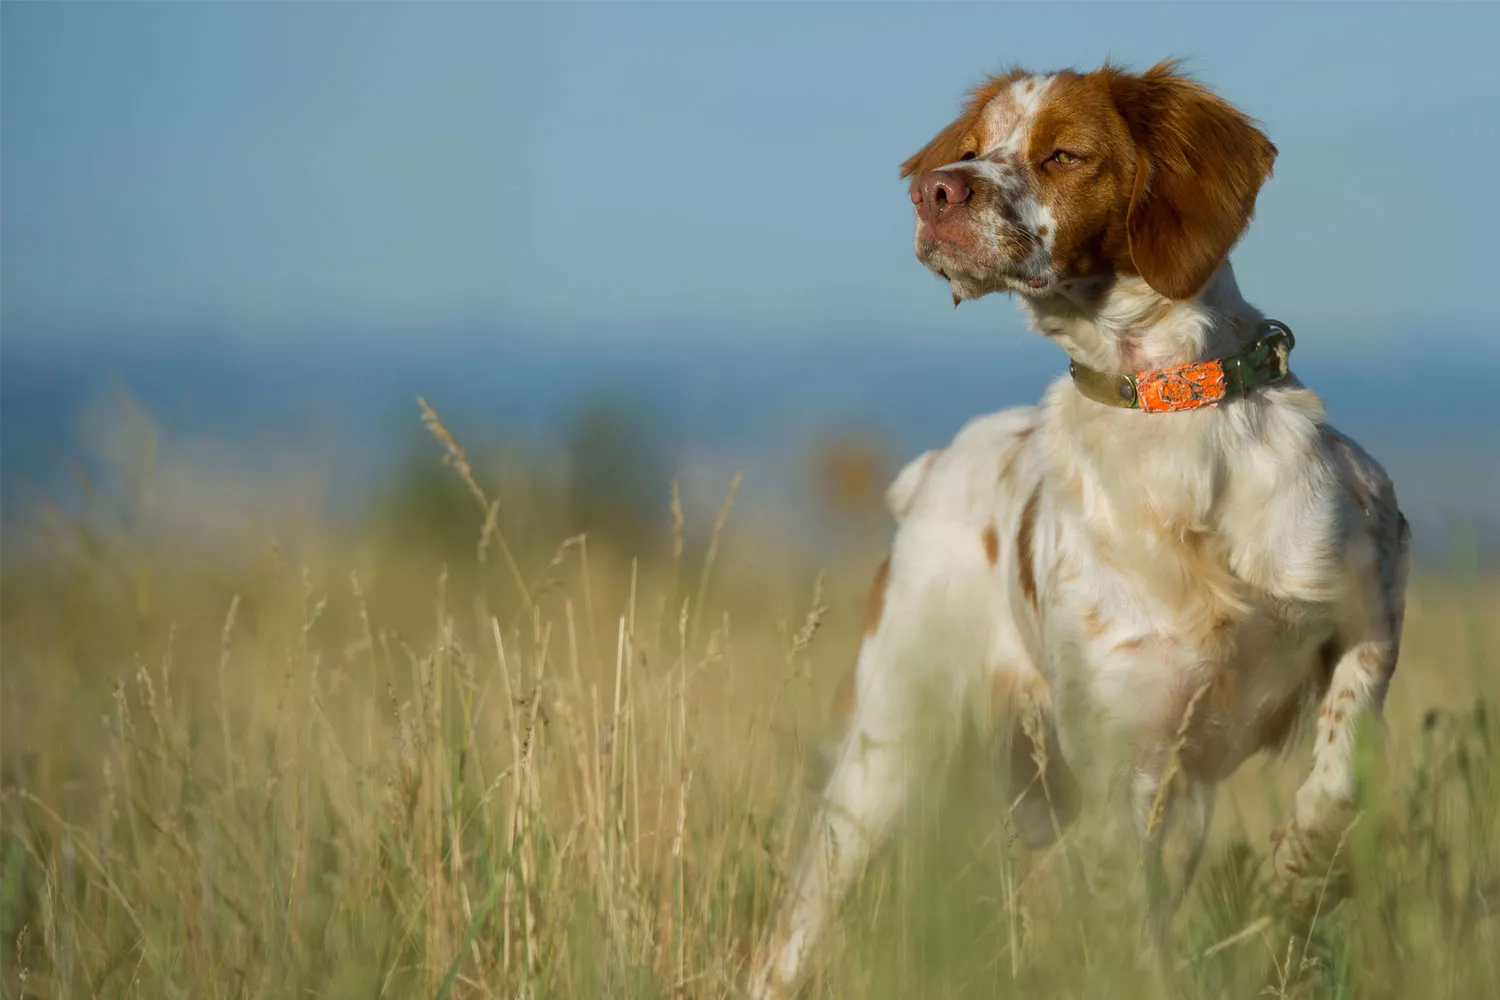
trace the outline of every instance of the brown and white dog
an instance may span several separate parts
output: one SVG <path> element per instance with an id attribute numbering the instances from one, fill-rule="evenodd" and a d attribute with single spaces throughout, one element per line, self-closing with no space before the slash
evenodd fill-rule
<path id="1" fill-rule="evenodd" d="M 1039 403 L 975 419 L 945 448 L 926 453 L 900 473 L 887 496 L 900 527 L 874 587 L 843 740 L 797 873 L 751 977 L 753 996 L 776 996 L 792 988 L 840 899 L 898 812 L 931 747 L 988 704 L 996 688 L 1019 694 L 1053 760 L 1039 776 L 1026 739 L 1013 742 L 1011 774 L 1024 790 L 1016 819 L 1029 840 L 1045 842 L 1072 810 L 1067 788 L 1106 802 L 1117 794 L 1145 855 L 1151 924 L 1160 936 L 1190 879 L 1210 821 L 1215 785 L 1255 752 L 1280 745 L 1302 716 L 1318 711 L 1312 766 L 1278 835 L 1272 865 L 1289 888 L 1305 890 L 1323 874 L 1352 813 L 1355 727 L 1378 715 L 1398 658 L 1409 534 L 1389 480 L 1375 460 L 1327 424 L 1320 399 L 1284 370 L 1278 379 L 1169 413 L 1106 405 L 1064 376 Z M 1033 326 L 1083 367 L 1112 378 L 1176 371 L 1241 354 L 1266 328 L 1263 315 L 1242 298 L 1226 256 L 1246 227 L 1277 150 L 1245 115 L 1166 62 L 1138 75 L 1107 65 L 1095 72 L 1005 73 L 976 88 L 959 117 L 902 166 L 916 211 L 915 254 L 950 285 L 955 301 L 1013 291 Z"/>

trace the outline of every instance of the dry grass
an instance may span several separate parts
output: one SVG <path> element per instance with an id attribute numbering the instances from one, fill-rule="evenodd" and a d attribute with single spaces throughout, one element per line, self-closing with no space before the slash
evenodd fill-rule
<path id="1" fill-rule="evenodd" d="M 605 551 L 589 538 L 531 539 L 482 488 L 463 450 L 429 409 L 425 418 L 475 499 L 478 550 L 444 569 L 423 554 L 318 538 L 231 554 L 117 532 L 24 566 L 7 565 L 3 599 L 4 735 L 0 982 L 7 997 L 733 997 L 812 804 L 826 704 L 859 639 L 859 600 L 872 559 L 850 558 L 822 576 L 775 546 L 732 530 L 733 486 L 717 515 L 686 516 L 674 493 L 672 536 L 636 562 Z M 1249 765 L 1221 797 L 1212 845 L 1178 923 L 1174 974 L 1140 960 L 1138 924 L 1085 864 L 1082 830 L 1043 857 L 1026 857 L 1007 831 L 1007 794 L 976 738 L 946 781 L 930 783 L 845 910 L 807 995 L 842 996 L 1494 996 L 1500 993 L 1500 854 L 1497 695 L 1500 594 L 1488 581 L 1425 578 L 1416 581 L 1384 753 L 1366 752 L 1367 807 L 1344 847 L 1358 894 L 1351 903 L 1327 900 L 1310 922 L 1286 913 L 1266 882 L 1268 835 L 1299 776 L 1305 753 Z"/>

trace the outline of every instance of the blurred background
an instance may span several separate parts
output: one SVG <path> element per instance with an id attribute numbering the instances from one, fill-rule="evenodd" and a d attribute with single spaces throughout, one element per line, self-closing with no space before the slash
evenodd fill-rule
<path id="1" fill-rule="evenodd" d="M 910 254 L 910 208 L 895 167 L 948 119 L 968 85 L 1005 65 L 1094 67 L 1107 57 L 1140 68 L 1170 55 L 1264 122 L 1281 155 L 1235 263 L 1246 296 L 1299 333 L 1298 373 L 1326 396 L 1333 418 L 1392 469 L 1424 560 L 1446 563 L 1457 549 L 1489 561 L 1500 542 L 1500 495 L 1490 402 L 1500 354 L 1489 297 L 1500 192 L 1486 166 L 1500 150 L 1493 114 L 1500 92 L 1489 43 L 1500 27 L 1494 6 L 1292 5 L 934 7 L 930 5 L 7 5 L 3 10 L 3 338 L 0 342 L 0 465 L 7 546 L 15 551 L 39 502 L 70 513 L 88 496 L 123 488 L 108 459 L 135 448 L 191 469 L 159 492 L 158 517 L 211 534 L 241 514 L 280 519 L 287 504 L 322 522 L 347 523 L 379 509 L 408 523 L 433 499 L 416 480 L 437 466 L 417 420 L 415 396 L 425 395 L 497 477 L 522 465 L 547 467 L 557 492 L 543 505 L 577 528 L 666 518 L 666 482 L 719 496 L 732 469 L 747 472 L 740 506 L 794 539 L 839 540 L 828 528 L 865 515 L 900 462 L 949 438 L 970 415 L 1036 399 L 1064 356 L 1026 331 L 1011 303 L 991 298 L 959 309 Z"/>

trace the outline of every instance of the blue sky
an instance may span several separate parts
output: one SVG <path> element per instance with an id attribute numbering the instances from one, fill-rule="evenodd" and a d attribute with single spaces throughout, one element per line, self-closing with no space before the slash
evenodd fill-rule
<path id="1" fill-rule="evenodd" d="M 309 338 L 426 342 L 446 331 L 614 339 L 846 337 L 866 341 L 985 336 L 1021 328 L 1011 307 L 991 300 L 953 313 L 945 291 L 910 257 L 910 209 L 895 167 L 949 119 L 964 88 L 1001 65 L 1092 67 L 1108 56 L 1140 67 L 1173 55 L 1263 122 L 1282 153 L 1236 264 L 1248 297 L 1307 336 L 1367 351 L 1434 346 L 1500 356 L 1491 309 L 1496 255 L 1500 8 L 1492 5 L 764 5 L 129 4 L 4 4 L 0 118 L 4 344 L 34 350 L 124 342 L 167 347 L 185 337 L 295 346 Z"/>

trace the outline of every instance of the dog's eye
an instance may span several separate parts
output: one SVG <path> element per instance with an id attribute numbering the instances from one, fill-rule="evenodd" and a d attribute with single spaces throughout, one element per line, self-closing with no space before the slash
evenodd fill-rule
<path id="1" fill-rule="evenodd" d="M 1061 166 L 1069 166 L 1078 163 L 1081 158 L 1075 154 L 1064 150 L 1058 150 L 1053 153 L 1048 162 L 1056 163 Z"/>
<path id="2" fill-rule="evenodd" d="M 962 154 L 959 159 L 961 161 L 965 161 L 972 160 L 977 158 L 977 153 L 973 151 L 967 151 Z"/>

